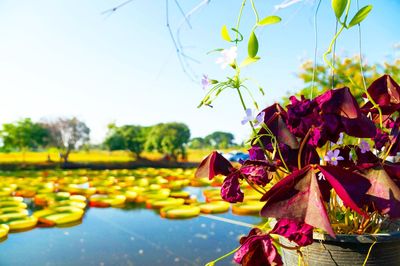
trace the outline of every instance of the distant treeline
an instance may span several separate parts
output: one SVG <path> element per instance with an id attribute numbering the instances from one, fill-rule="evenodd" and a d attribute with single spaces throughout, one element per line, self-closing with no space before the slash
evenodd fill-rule
<path id="1" fill-rule="evenodd" d="M 107 134 L 103 142 L 99 145 L 90 145 L 90 128 L 82 121 L 74 117 L 72 118 L 60 118 L 49 121 L 34 122 L 29 118 L 22 119 L 13 123 L 9 123 L 3 124 L 0 133 L 0 139 L 1 141 L 0 150 L 4 152 L 17 151 L 37 151 L 51 148 L 55 148 L 59 151 L 60 159 L 67 163 L 70 152 L 74 150 L 84 149 L 88 150 L 94 148 L 112 151 L 119 150 L 126 150 L 131 152 L 134 158 L 140 158 L 143 151 L 155 151 L 165 155 L 163 158 L 176 161 L 179 157 L 186 158 L 186 148 L 199 149 L 210 148 L 223 149 L 235 146 L 233 134 L 219 131 L 210 134 L 204 138 L 190 138 L 190 129 L 186 124 L 177 122 L 167 123 L 161 123 L 151 126 L 129 125 L 117 126 L 114 124 L 109 124 Z"/>

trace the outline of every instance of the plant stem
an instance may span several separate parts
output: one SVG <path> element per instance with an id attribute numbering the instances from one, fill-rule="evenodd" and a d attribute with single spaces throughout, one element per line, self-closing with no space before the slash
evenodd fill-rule
<path id="1" fill-rule="evenodd" d="M 256 18 L 256 23 L 260 22 L 259 21 L 259 16 L 256 8 L 254 2 L 254 0 L 250 0 L 252 8 Z"/>
<path id="2" fill-rule="evenodd" d="M 314 62 L 312 78 L 311 90 L 310 95 L 310 99 L 314 98 L 313 97 L 313 92 L 315 84 L 315 77 L 317 64 L 316 60 L 317 56 L 318 42 L 318 33 L 317 20 L 317 16 L 321 2 L 323 0 L 319 0 L 314 16 L 314 40 L 315 44 L 314 51 Z"/>
<path id="3" fill-rule="evenodd" d="M 247 0 L 243 0 L 240 8 L 238 17 L 236 25 L 236 30 L 239 31 L 239 28 L 241 19 L 243 12 L 243 10 L 245 6 L 245 4 Z M 236 32 L 236 36 L 235 41 L 237 46 L 237 42 L 239 35 L 239 34 L 240 33 Z"/>
<path id="4" fill-rule="evenodd" d="M 222 260 L 236 252 L 239 248 L 237 248 L 224 255 L 218 258 L 217 259 L 206 264 L 206 266 L 211 266 L 215 265 L 215 263 L 221 260 Z"/>
<path id="5" fill-rule="evenodd" d="M 241 93 L 240 88 L 236 88 L 243 108 L 246 112 L 247 107 L 244 101 L 243 97 Z M 272 163 L 272 157 L 271 159 L 268 153 L 267 153 L 265 148 L 263 144 L 259 138 L 258 141 L 258 142 L 261 147 L 266 155 L 270 163 Z M 257 135 L 257 131 L 255 129 L 252 121 L 249 121 L 250 124 L 253 132 L 253 134 Z"/>

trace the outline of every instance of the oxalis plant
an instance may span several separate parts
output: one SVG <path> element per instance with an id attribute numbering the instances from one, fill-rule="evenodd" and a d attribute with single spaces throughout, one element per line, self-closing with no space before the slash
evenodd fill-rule
<path id="1" fill-rule="evenodd" d="M 244 194 L 241 188 L 248 186 L 260 193 L 260 198 L 265 204 L 260 212 L 260 216 L 274 219 L 277 224 L 270 230 L 270 219 L 265 225 L 251 229 L 248 235 L 240 239 L 240 247 L 208 264 L 213 265 L 218 261 L 234 253 L 234 262 L 245 265 L 282 265 L 282 260 L 278 248 L 296 249 L 302 259 L 301 248 L 313 243 L 313 232 L 325 233 L 335 238 L 336 234 L 372 234 L 388 232 L 392 220 L 400 217 L 400 164 L 387 161 L 388 156 L 395 156 L 400 150 L 400 118 L 398 114 L 400 107 L 400 87 L 390 76 L 385 75 L 374 81 L 368 88 L 365 84 L 365 102 L 359 106 L 350 89 L 356 85 L 349 77 L 349 87 L 334 88 L 318 95 L 298 98 L 292 96 L 286 108 L 276 103 L 260 111 L 247 83 L 252 80 L 241 77 L 241 69 L 258 61 L 259 42 L 256 33 L 258 28 L 280 22 L 279 16 L 270 16 L 260 19 L 253 0 L 243 0 L 235 27 L 230 30 L 224 25 L 221 30 L 222 38 L 233 45 L 229 48 L 215 50 L 222 56 L 216 60 L 224 68 L 229 66 L 234 74 L 223 81 L 213 80 L 204 75 L 202 84 L 208 91 L 199 106 L 211 106 L 215 98 L 225 90 L 236 90 L 245 113 L 242 124 L 249 124 L 253 133 L 250 139 L 249 159 L 234 166 L 220 154 L 215 151 L 203 160 L 197 170 L 196 176 L 212 179 L 219 174 L 225 176 L 221 189 L 221 197 L 226 201 L 235 203 L 244 201 Z M 369 5 L 357 9 L 350 20 L 351 0 L 332 0 L 331 4 L 337 20 L 337 30 L 323 58 L 335 73 L 335 65 L 329 59 L 336 41 L 342 31 L 359 26 L 373 8 Z M 245 40 L 240 30 L 240 23 L 246 2 L 250 4 L 255 17 L 255 24 L 247 40 L 248 53 L 239 64 L 237 49 Z M 284 237 L 295 243 L 296 247 L 289 247 L 280 243 L 277 236 Z M 248 107 L 242 92 L 248 93 L 254 110 Z"/>

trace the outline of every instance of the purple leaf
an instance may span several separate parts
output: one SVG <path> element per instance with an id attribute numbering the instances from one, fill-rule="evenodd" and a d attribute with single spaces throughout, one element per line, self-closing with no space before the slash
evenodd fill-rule
<path id="1" fill-rule="evenodd" d="M 280 219 L 275 226 L 271 232 L 273 234 L 278 234 L 285 237 L 289 240 L 294 242 L 300 246 L 305 246 L 309 245 L 313 243 L 313 227 L 307 224 L 288 219 Z"/>
<path id="2" fill-rule="evenodd" d="M 373 100 L 380 106 L 381 110 L 384 115 L 389 115 L 391 114 L 400 108 L 400 86 L 388 75 L 384 75 L 379 78 L 372 83 L 368 89 L 368 92 Z M 367 102 L 363 107 L 363 109 L 373 113 L 377 113 L 377 110 L 372 108 L 373 106 L 371 102 Z"/>
<path id="3" fill-rule="evenodd" d="M 366 193 L 371 186 L 371 185 L 367 178 L 359 174 L 344 169 L 340 167 L 330 166 L 321 166 L 317 165 L 318 170 L 319 169 L 346 206 L 348 206 L 355 211 L 364 216 L 367 217 L 367 214 L 361 210 L 365 197 Z"/>
<path id="4" fill-rule="evenodd" d="M 234 256 L 234 261 L 245 266 L 265 266 L 272 265 L 276 266 L 283 265 L 282 259 L 272 241 L 271 237 L 267 234 L 262 234 L 261 230 L 257 228 L 253 228 L 246 237 L 242 237 L 240 241 L 241 246 Z"/>
<path id="5" fill-rule="evenodd" d="M 286 177 L 276 184 L 260 199 L 267 202 L 261 211 L 261 215 L 265 217 L 274 217 L 278 219 L 285 218 L 306 223 L 314 227 L 323 229 L 324 230 L 333 237 L 336 237 L 331 226 L 323 200 L 322 194 L 320 190 L 314 169 L 310 166 L 307 166 L 302 169 L 294 172 Z"/>
<path id="6" fill-rule="evenodd" d="M 385 170 L 383 167 L 376 167 L 368 170 L 365 175 L 370 181 L 372 185 L 371 186 L 367 193 L 368 194 L 373 205 L 382 215 L 388 214 L 392 219 L 400 218 L 400 189 Z"/>
<path id="7" fill-rule="evenodd" d="M 265 156 L 264 152 L 262 148 L 255 146 L 251 146 L 253 147 L 248 150 L 249 154 L 249 159 L 252 160 L 265 160 Z"/>
<path id="8" fill-rule="evenodd" d="M 355 99 L 348 88 L 345 87 L 340 89 L 330 90 L 321 95 L 316 98 L 316 100 L 320 107 L 324 115 L 328 114 L 335 115 L 339 116 L 344 131 L 347 135 L 363 138 L 374 137 L 376 132 L 376 128 L 373 122 L 364 115 L 361 111 Z"/>
<path id="9" fill-rule="evenodd" d="M 230 203 L 243 202 L 244 195 L 242 191 L 240 189 L 240 182 L 239 184 L 240 173 L 239 171 L 235 171 L 228 175 L 224 180 L 221 189 L 221 198 Z"/>
<path id="10" fill-rule="evenodd" d="M 299 148 L 299 144 L 297 138 L 288 129 L 281 113 L 275 113 L 270 119 L 265 122 L 266 125 L 270 130 L 276 138 L 277 140 L 280 144 L 284 144 L 288 146 L 293 149 L 297 149 Z M 265 136 L 264 136 L 260 138 L 262 142 L 266 145 L 270 144 L 271 142 L 271 137 Z M 267 131 L 263 128 L 262 127 L 258 133 L 258 135 L 268 134 L 267 133 Z"/>
<path id="11" fill-rule="evenodd" d="M 270 174 L 271 171 L 275 171 L 276 169 L 275 165 L 270 164 L 266 161 L 248 160 L 241 166 L 239 170 L 241 174 L 254 183 L 261 186 L 264 186 L 270 182 L 272 178 Z"/>
<path id="12" fill-rule="evenodd" d="M 219 153 L 215 151 L 214 151 L 203 160 L 200 164 L 196 171 L 195 176 L 196 177 L 207 177 L 211 180 L 214 176 L 221 174 L 226 176 L 230 174 L 234 169 L 234 168 L 230 162 L 226 159 Z"/>

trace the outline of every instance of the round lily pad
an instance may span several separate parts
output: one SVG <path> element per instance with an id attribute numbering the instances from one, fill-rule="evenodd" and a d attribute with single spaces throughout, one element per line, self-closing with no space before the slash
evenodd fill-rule
<path id="1" fill-rule="evenodd" d="M 241 215 L 258 215 L 260 211 L 265 204 L 265 202 L 255 201 L 246 201 L 246 202 L 234 204 L 232 207 L 232 211 L 234 214 Z"/>
<path id="2" fill-rule="evenodd" d="M 62 225 L 80 221 L 84 213 L 84 212 L 81 208 L 77 208 L 72 206 L 65 206 L 63 207 L 59 207 L 51 209 L 46 209 L 35 212 L 33 215 L 38 218 L 39 224 L 42 226 L 47 226 Z"/>
<path id="3" fill-rule="evenodd" d="M 120 206 L 124 204 L 126 200 L 126 197 L 123 195 L 105 195 L 95 194 L 97 195 L 92 195 L 89 200 L 91 208 L 92 207 L 105 207 L 116 206 Z"/>
<path id="4" fill-rule="evenodd" d="M 222 201 L 214 201 L 212 202 L 206 203 L 202 203 L 197 206 L 199 206 L 202 213 L 210 214 L 219 213 L 223 213 L 229 211 L 230 205 L 228 202 Z"/>
<path id="5" fill-rule="evenodd" d="M 5 224 L 0 224 L 0 239 L 1 239 L 5 238 L 8 234 L 9 230 L 9 226 Z"/>
<path id="6" fill-rule="evenodd" d="M 168 199 L 164 199 L 148 200 L 146 202 L 146 206 L 147 208 L 158 209 L 169 206 L 176 206 L 183 205 L 185 201 L 184 199 L 180 198 L 166 198 Z"/>
<path id="7" fill-rule="evenodd" d="M 183 219 L 192 218 L 198 216 L 200 213 L 200 208 L 196 206 L 193 206 L 183 205 L 181 206 L 165 207 L 160 210 L 160 215 L 165 218 L 172 219 Z"/>
<path id="8" fill-rule="evenodd" d="M 9 226 L 11 232 L 12 231 L 23 231 L 31 229 L 35 227 L 37 223 L 38 219 L 34 216 L 29 216 L 19 219 L 13 220 L 9 222 L 5 223 Z"/>

